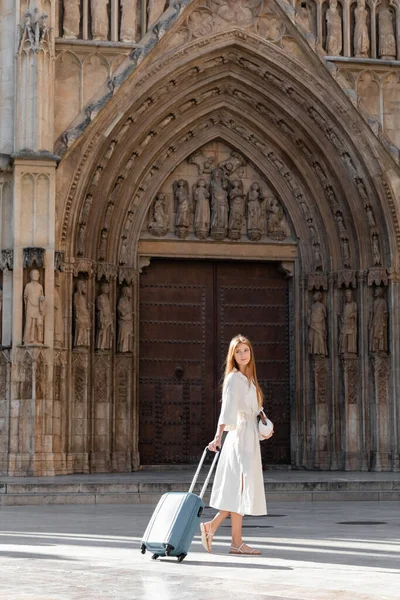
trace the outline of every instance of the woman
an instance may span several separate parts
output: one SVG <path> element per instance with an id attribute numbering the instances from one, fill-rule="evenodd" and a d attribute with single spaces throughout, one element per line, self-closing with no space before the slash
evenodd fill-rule
<path id="1" fill-rule="evenodd" d="M 254 355 L 250 341 L 240 334 L 231 340 L 227 356 L 223 389 L 222 408 L 215 437 L 207 447 L 214 452 L 221 446 L 221 439 L 223 431 L 229 432 L 225 440 L 216 472 L 209 506 L 220 510 L 211 522 L 201 523 L 202 544 L 207 551 L 211 552 L 212 539 L 221 523 L 230 515 L 232 528 L 232 544 L 230 550 L 230 554 L 246 554 L 257 555 L 261 552 L 245 544 L 242 539 L 242 520 L 244 514 L 255 515 L 263 515 L 267 513 L 259 441 L 266 438 L 258 433 L 257 417 L 262 408 L 263 396 L 257 380 Z"/>

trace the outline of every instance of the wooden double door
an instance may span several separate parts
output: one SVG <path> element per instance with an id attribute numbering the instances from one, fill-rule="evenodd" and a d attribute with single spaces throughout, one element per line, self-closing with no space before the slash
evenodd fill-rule
<path id="1" fill-rule="evenodd" d="M 264 406 L 275 425 L 275 436 L 269 441 L 261 444 L 264 464 L 290 464 L 289 338 L 288 333 L 288 282 L 275 263 L 224 261 L 170 260 L 154 259 L 140 277 L 139 408 L 139 449 L 141 464 L 191 464 L 197 462 L 204 448 L 214 435 L 221 405 L 221 386 L 226 355 L 231 338 L 238 333 L 248 336 L 254 345 L 258 378 L 265 394 Z"/>

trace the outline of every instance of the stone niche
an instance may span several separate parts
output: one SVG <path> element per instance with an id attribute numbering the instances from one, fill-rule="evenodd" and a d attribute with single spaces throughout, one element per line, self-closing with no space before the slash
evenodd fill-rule
<path id="1" fill-rule="evenodd" d="M 288 218 L 280 201 L 270 185 L 255 167 L 238 151 L 218 140 L 208 143 L 186 158 L 171 174 L 164 182 L 154 198 L 143 226 L 141 234 L 141 239 L 168 238 L 178 239 L 250 242 L 285 242 L 293 240 Z"/>

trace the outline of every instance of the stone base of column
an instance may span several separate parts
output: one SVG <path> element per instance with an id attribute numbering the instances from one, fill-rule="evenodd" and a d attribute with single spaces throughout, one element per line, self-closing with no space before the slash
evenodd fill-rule
<path id="1" fill-rule="evenodd" d="M 9 453 L 8 470 L 8 474 L 11 476 L 53 476 L 57 474 L 54 465 L 54 455 L 51 453 L 39 453 L 35 454 L 27 453 Z"/>
<path id="2" fill-rule="evenodd" d="M 89 473 L 89 457 L 88 453 L 70 453 L 67 457 L 67 462 L 68 468 L 70 473 L 84 474 Z"/>
<path id="3" fill-rule="evenodd" d="M 54 456 L 54 468 L 56 475 L 63 475 L 72 474 L 72 470 L 70 464 L 69 466 L 68 457 L 66 453 L 56 453 L 52 456 Z"/>
<path id="4" fill-rule="evenodd" d="M 0 453 L 0 475 L 7 475 L 8 473 L 9 456 L 8 453 Z"/>
<path id="5" fill-rule="evenodd" d="M 314 466 L 315 469 L 322 470 L 330 470 L 331 468 L 331 453 L 328 451 L 319 451 Z"/>
<path id="6" fill-rule="evenodd" d="M 90 473 L 111 473 L 111 465 L 110 454 L 105 452 L 94 452 L 90 454 L 89 466 L 90 464 Z"/>
<path id="7" fill-rule="evenodd" d="M 391 453 L 379 452 L 371 452 L 371 470 L 379 472 L 382 471 L 393 471 L 393 461 Z"/>
<path id="8" fill-rule="evenodd" d="M 132 453 L 132 463 L 131 461 L 133 471 L 136 471 L 140 469 L 140 456 L 138 451 Z"/>
<path id="9" fill-rule="evenodd" d="M 114 452 L 111 457 L 112 469 L 113 472 L 120 472 L 118 473 L 130 472 L 132 471 L 131 454 L 124 452 Z"/>

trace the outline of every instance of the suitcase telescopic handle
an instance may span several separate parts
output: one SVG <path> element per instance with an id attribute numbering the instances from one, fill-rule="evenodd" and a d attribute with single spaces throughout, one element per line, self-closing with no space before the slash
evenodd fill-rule
<path id="1" fill-rule="evenodd" d="M 199 495 L 202 499 L 205 493 L 212 474 L 214 470 L 219 455 L 220 449 L 215 454 L 213 461 L 210 468 L 206 479 L 201 489 L 201 490 Z M 192 493 L 198 478 L 200 472 L 207 454 L 208 448 L 207 446 L 203 453 L 198 466 L 195 474 L 191 483 L 188 493 Z"/>

